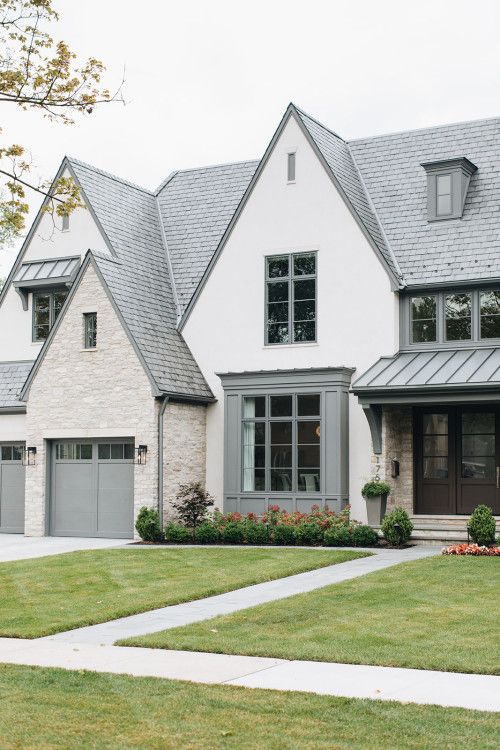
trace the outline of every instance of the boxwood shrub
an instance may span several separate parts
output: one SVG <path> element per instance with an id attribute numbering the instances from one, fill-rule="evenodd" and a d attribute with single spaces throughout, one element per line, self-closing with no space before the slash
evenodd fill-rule
<path id="1" fill-rule="evenodd" d="M 222 541 L 227 544 L 242 544 L 244 541 L 244 528 L 242 523 L 238 521 L 230 521 L 224 525 L 221 530 L 222 534 Z"/>
<path id="2" fill-rule="evenodd" d="M 296 544 L 301 545 L 310 546 L 308 545 L 316 546 L 323 543 L 324 532 L 322 527 L 320 527 L 317 523 L 311 522 L 300 523 L 296 528 Z"/>
<path id="3" fill-rule="evenodd" d="M 339 525 L 326 530 L 324 534 L 324 544 L 327 546 L 352 546 L 352 537 L 348 527 L 344 525 Z"/>
<path id="4" fill-rule="evenodd" d="M 495 543 L 496 522 L 491 509 L 484 505 L 478 505 L 471 515 L 468 524 L 468 530 L 473 542 L 481 546 L 489 546 Z"/>
<path id="5" fill-rule="evenodd" d="M 251 545 L 263 545 L 268 544 L 270 535 L 268 526 L 266 524 L 253 521 L 244 521 L 244 533 L 246 542 Z"/>
<path id="6" fill-rule="evenodd" d="M 351 537 L 352 544 L 355 546 L 359 546 L 363 547 L 376 545 L 378 541 L 378 536 L 372 527 L 365 525 L 358 525 L 353 527 Z"/>
<path id="7" fill-rule="evenodd" d="M 139 511 L 135 526 L 136 530 L 143 541 L 156 542 L 161 541 L 162 537 L 159 515 L 157 510 L 143 506 Z"/>
<path id="8" fill-rule="evenodd" d="M 219 542 L 221 537 L 219 530 L 212 524 L 208 522 L 204 522 L 196 528 L 195 533 L 195 541 L 200 544 L 215 544 Z"/>
<path id="9" fill-rule="evenodd" d="M 179 523 L 171 522 L 166 525 L 165 530 L 165 540 L 168 542 L 181 544 L 184 543 L 188 543 L 192 541 L 192 537 L 190 533 L 186 527 Z"/>
<path id="10" fill-rule="evenodd" d="M 296 541 L 296 531 L 295 527 L 284 524 L 279 524 L 273 527 L 273 538 L 274 544 L 279 545 L 294 545 Z"/>
<path id="11" fill-rule="evenodd" d="M 388 543 L 393 546 L 401 546 L 405 544 L 409 541 L 413 529 L 413 525 L 406 511 L 400 507 L 396 507 L 393 511 L 384 517 L 381 528 L 384 536 Z"/>

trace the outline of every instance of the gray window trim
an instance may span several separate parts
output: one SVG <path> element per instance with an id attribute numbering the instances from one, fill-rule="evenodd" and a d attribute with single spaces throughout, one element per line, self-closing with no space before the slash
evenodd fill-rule
<path id="1" fill-rule="evenodd" d="M 97 312 L 87 312 L 83 314 L 83 348 L 89 350 L 97 348 Z"/>
<path id="2" fill-rule="evenodd" d="M 480 347 L 493 347 L 500 346 L 500 338 L 481 338 L 480 331 L 480 300 L 481 292 L 494 291 L 500 291 L 500 286 L 488 287 L 485 283 L 484 287 L 473 288 L 469 287 L 451 288 L 440 291 L 416 291 L 400 296 L 400 349 L 413 350 L 421 350 L 455 348 L 469 348 L 473 344 L 475 348 Z M 445 297 L 452 294 L 469 294 L 471 298 L 471 338 L 463 340 L 446 340 Z M 420 296 L 435 296 L 437 300 L 436 308 L 437 312 L 436 341 L 424 343 L 420 342 L 412 342 L 412 328 L 411 299 Z"/>
<path id="3" fill-rule="evenodd" d="M 43 338 L 37 338 L 35 332 L 36 327 L 35 318 L 36 298 L 40 296 L 49 296 L 49 329 L 48 334 L 49 334 L 56 320 L 54 308 L 54 296 L 57 294 L 64 294 L 67 298 L 68 290 L 66 287 L 59 287 L 57 288 L 40 288 L 35 292 L 33 292 L 32 299 L 32 341 L 35 343 L 41 343 L 45 342 L 47 337 Z"/>
<path id="4" fill-rule="evenodd" d="M 241 424 L 240 489 L 241 493 L 253 492 L 279 495 L 285 492 L 281 490 L 271 490 L 271 444 L 270 425 L 274 422 L 292 422 L 292 462 L 291 466 L 292 474 L 292 494 L 324 494 L 324 483 L 322 457 L 323 448 L 322 444 L 323 426 L 323 395 L 320 390 L 316 391 L 312 388 L 307 390 L 290 388 L 289 390 L 271 391 L 264 393 L 246 393 L 241 395 Z M 297 475 L 298 467 L 298 430 L 297 425 L 298 421 L 320 421 L 320 459 L 319 463 L 320 483 L 319 489 L 313 493 L 308 493 L 298 489 Z M 257 490 L 244 490 L 244 443 L 243 439 L 244 433 L 244 423 L 265 422 L 265 489 L 261 491 Z M 320 409 L 318 416 L 298 416 L 297 399 L 299 395 L 319 395 Z M 266 400 L 266 416 L 252 418 L 244 416 L 243 411 L 244 398 L 263 396 Z M 292 415 L 273 417 L 270 410 L 270 401 L 273 396 L 292 396 Z"/>
<path id="5" fill-rule="evenodd" d="M 348 461 L 349 439 L 348 434 L 349 388 L 353 370 L 349 368 L 323 368 L 318 369 L 219 374 L 224 390 L 224 506 L 227 511 L 235 510 L 245 513 L 250 509 L 249 503 L 263 512 L 271 504 L 277 504 L 290 510 L 306 510 L 313 504 L 326 505 L 333 510 L 339 511 L 348 500 L 348 484 L 349 466 Z M 308 492 L 296 491 L 295 482 L 291 491 L 243 491 L 243 397 L 250 396 L 290 395 L 320 394 L 321 413 L 319 418 L 321 429 L 320 452 L 320 491 Z M 293 468 L 296 469 L 296 437 L 294 436 Z M 289 418 L 284 417 L 275 419 L 280 422 Z M 267 425 L 275 418 L 266 418 Z M 270 444 L 269 438 L 266 442 L 266 450 Z M 311 421 L 318 419 L 311 416 Z"/>
<path id="6" fill-rule="evenodd" d="M 279 346 L 304 345 L 317 343 L 318 335 L 318 250 L 304 250 L 286 253 L 278 253 L 264 256 L 265 295 L 264 296 L 265 307 L 264 312 L 264 338 L 265 346 Z M 293 341 L 294 319 L 294 280 L 315 280 L 315 305 L 314 309 L 315 313 L 315 338 L 305 341 Z M 269 342 L 268 337 L 269 326 L 268 315 L 268 297 L 269 285 L 275 283 L 288 282 L 288 341 L 284 342 Z M 315 255 L 315 273 L 313 274 L 295 276 L 293 270 L 293 258 L 303 255 Z M 287 277 L 280 277 L 269 279 L 268 274 L 268 261 L 277 258 L 282 258 L 288 256 L 289 268 L 289 273 Z"/>

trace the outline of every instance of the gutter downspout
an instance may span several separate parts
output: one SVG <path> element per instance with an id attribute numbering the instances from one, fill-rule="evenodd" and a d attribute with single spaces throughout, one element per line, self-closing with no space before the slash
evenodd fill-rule
<path id="1" fill-rule="evenodd" d="M 164 487 L 163 474 L 164 462 L 163 451 L 164 441 L 163 437 L 164 423 L 164 414 L 167 406 L 170 400 L 168 396 L 165 396 L 161 405 L 158 416 L 158 510 L 160 522 L 160 529 L 163 529 L 163 495 Z"/>

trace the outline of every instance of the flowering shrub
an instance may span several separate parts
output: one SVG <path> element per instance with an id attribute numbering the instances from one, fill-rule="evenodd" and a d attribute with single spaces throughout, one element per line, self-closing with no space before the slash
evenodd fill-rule
<path id="1" fill-rule="evenodd" d="M 337 514 L 327 508 L 321 509 L 315 504 L 308 513 L 284 511 L 277 505 L 273 505 L 259 518 L 254 512 L 244 516 L 236 511 L 224 514 L 215 509 L 195 528 L 195 541 L 201 544 L 217 544 L 215 543 L 262 545 L 267 544 L 317 546 L 324 544 L 330 546 L 369 546 L 377 543 L 377 534 L 370 528 L 350 519 L 348 506 Z M 179 524 L 169 524 L 165 530 L 166 541 L 179 542 L 190 540 L 188 530 Z"/>
<path id="2" fill-rule="evenodd" d="M 464 543 L 463 544 L 453 545 L 442 549 L 442 554 L 447 555 L 459 555 L 482 556 L 500 556 L 500 546 L 494 547 L 480 546 L 474 543 L 469 544 Z"/>

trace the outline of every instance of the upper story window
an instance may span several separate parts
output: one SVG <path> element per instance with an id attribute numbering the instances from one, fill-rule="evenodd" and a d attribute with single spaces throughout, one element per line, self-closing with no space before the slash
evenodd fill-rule
<path id="1" fill-rule="evenodd" d="M 500 290 L 475 290 L 462 292 L 442 292 L 425 295 L 419 295 L 403 298 L 402 305 L 403 316 L 403 344 L 418 344 L 423 345 L 432 344 L 463 343 L 500 340 Z M 405 318 L 408 325 L 404 324 Z"/>
<path id="2" fill-rule="evenodd" d="M 431 342 L 436 341 L 436 296 L 419 296 L 411 298 L 411 343 Z"/>
<path id="3" fill-rule="evenodd" d="M 83 315 L 84 329 L 84 349 L 95 349 L 97 345 L 97 312 L 92 312 L 90 313 L 86 313 Z"/>
<path id="4" fill-rule="evenodd" d="M 62 217 L 62 231 L 68 231 L 69 229 L 70 223 L 70 219 L 69 214 L 64 214 Z"/>
<path id="5" fill-rule="evenodd" d="M 287 155 L 287 182 L 292 183 L 290 182 L 295 182 L 296 176 L 296 152 L 289 152 Z"/>
<path id="6" fill-rule="evenodd" d="M 426 162 L 422 164 L 427 174 L 427 217 L 429 222 L 450 219 L 462 218 L 462 216 L 471 176 L 477 171 L 477 167 L 465 156 L 445 160 Z"/>
<path id="7" fill-rule="evenodd" d="M 45 341 L 61 310 L 67 295 L 67 291 L 63 290 L 46 292 L 38 292 L 33 294 L 33 315 L 32 338 L 33 342 L 41 342 Z"/>
<path id="8" fill-rule="evenodd" d="M 314 342 L 316 338 L 316 253 L 296 253 L 266 258 L 266 345 L 308 342 Z"/>

